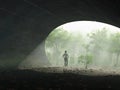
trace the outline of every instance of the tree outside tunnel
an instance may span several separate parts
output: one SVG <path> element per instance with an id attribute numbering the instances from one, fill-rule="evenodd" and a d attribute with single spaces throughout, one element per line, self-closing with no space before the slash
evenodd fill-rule
<path id="1" fill-rule="evenodd" d="M 100 67 L 100 68 L 105 67 L 119 67 L 120 65 L 120 57 L 119 59 L 120 51 L 120 28 L 107 24 L 99 22 L 91 21 L 75 21 L 77 22 L 72 22 L 64 24 L 56 28 L 50 33 L 46 39 L 45 44 L 45 49 L 47 57 L 51 64 L 51 66 L 59 67 L 64 65 L 64 63 L 62 55 L 63 54 L 65 50 L 67 50 L 69 55 L 69 60 L 68 66 L 80 67 L 83 68 Z"/>

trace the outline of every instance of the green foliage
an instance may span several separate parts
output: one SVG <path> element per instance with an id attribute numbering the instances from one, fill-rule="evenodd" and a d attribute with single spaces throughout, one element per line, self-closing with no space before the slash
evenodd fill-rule
<path id="1" fill-rule="evenodd" d="M 59 45 L 60 48 L 61 43 L 64 43 L 65 46 L 66 41 L 69 40 L 70 36 L 69 33 L 61 28 L 58 28 L 56 29 L 51 33 L 50 34 L 48 38 L 46 40 L 46 45 L 48 45 L 48 47 L 54 47 L 52 46 L 57 47 Z M 59 43 L 58 41 L 59 39 Z"/>
<path id="2" fill-rule="evenodd" d="M 108 41 L 108 37 L 107 33 L 109 33 L 106 31 L 109 31 L 105 28 L 101 29 L 103 30 L 97 30 L 94 32 L 92 32 L 89 34 L 88 35 L 91 40 L 91 42 L 90 43 L 94 45 L 94 48 L 101 49 L 105 49 L 104 46 L 105 48 L 108 44 L 107 45 Z"/>
<path id="3" fill-rule="evenodd" d="M 110 42 L 110 45 L 109 50 L 111 53 L 115 53 L 116 55 L 116 62 L 114 66 L 117 66 L 119 58 L 120 52 L 120 33 L 117 32 L 117 33 L 112 34 L 109 42 Z"/>
<path id="4" fill-rule="evenodd" d="M 85 63 L 84 58 L 85 58 L 84 55 L 80 55 L 78 58 L 78 63 Z"/>
<path id="5" fill-rule="evenodd" d="M 120 53 L 120 33 L 114 33 L 116 34 L 112 34 L 110 40 L 110 50 L 115 53 Z"/>
<path id="6" fill-rule="evenodd" d="M 93 57 L 91 54 L 88 54 L 84 55 L 80 55 L 78 58 L 78 63 L 84 63 L 85 67 L 85 69 L 88 65 L 88 64 L 92 63 Z"/>
<path id="7" fill-rule="evenodd" d="M 58 61 L 60 61 L 62 56 L 61 53 L 62 52 L 67 48 L 68 44 L 68 43 L 70 40 L 71 34 L 69 33 L 65 30 L 62 29 L 64 28 L 55 28 L 57 29 L 53 30 L 53 32 L 49 34 L 48 38 L 46 40 L 46 46 L 45 46 L 47 50 L 45 51 L 48 53 L 46 53 L 48 57 L 52 63 L 52 65 L 54 61 L 54 64 L 58 64 Z"/>
<path id="8" fill-rule="evenodd" d="M 86 64 L 88 64 L 92 63 L 93 57 L 92 55 L 88 54 L 85 56 Z"/>
<path id="9" fill-rule="evenodd" d="M 111 62 L 109 58 L 111 56 L 109 56 L 110 54 L 108 53 L 112 53 L 116 55 L 116 58 L 113 59 L 117 61 L 115 62 L 118 63 L 120 51 L 120 33 L 112 33 L 112 35 L 109 31 L 109 29 L 105 28 L 100 29 L 96 30 L 93 32 L 87 33 L 86 36 L 85 36 L 80 33 L 73 34 L 65 30 L 61 27 L 57 28 L 53 31 L 53 32 L 49 34 L 48 38 L 46 40 L 46 46 L 47 55 L 51 62 L 51 63 L 56 64 L 56 63 L 59 64 L 58 61 L 62 61 L 63 60 L 62 55 L 65 50 L 67 50 L 70 57 L 69 60 L 69 65 L 71 65 L 71 66 L 77 62 L 79 64 L 83 63 L 85 66 L 86 69 L 90 63 L 91 65 L 94 61 L 95 62 L 99 61 L 103 59 L 109 60 L 109 62 Z M 107 53 L 108 56 L 102 57 L 101 56 L 104 52 Z"/>

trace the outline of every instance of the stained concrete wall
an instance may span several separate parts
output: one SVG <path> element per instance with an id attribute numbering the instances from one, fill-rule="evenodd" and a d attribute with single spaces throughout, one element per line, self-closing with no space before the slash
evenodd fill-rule
<path id="1" fill-rule="evenodd" d="M 120 17 L 119 11 L 118 13 L 119 6 L 117 6 L 117 0 L 116 1 L 115 3 L 109 1 L 109 3 L 96 0 L 91 1 L 89 0 L 76 0 L 78 1 L 72 0 L 24 0 L 5 0 L 3 1 L 5 2 L 1 1 L 0 10 L 0 68 L 15 68 L 29 56 L 45 39 L 52 30 L 58 26 L 67 22 L 78 21 L 84 20 L 97 21 L 115 25 L 119 27 L 120 25 L 120 20 L 119 15 Z M 46 64 L 46 66 L 49 66 L 50 64 L 46 57 L 44 47 L 44 43 L 40 54 L 44 59 L 45 60 L 40 63 L 39 61 L 39 65 L 42 66 Z"/>

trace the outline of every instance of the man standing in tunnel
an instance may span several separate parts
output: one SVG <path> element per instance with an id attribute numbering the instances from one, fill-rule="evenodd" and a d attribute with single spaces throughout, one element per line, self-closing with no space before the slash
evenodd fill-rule
<path id="1" fill-rule="evenodd" d="M 63 55 L 64 61 L 64 66 L 68 66 L 68 59 L 69 57 L 66 50 Z"/>

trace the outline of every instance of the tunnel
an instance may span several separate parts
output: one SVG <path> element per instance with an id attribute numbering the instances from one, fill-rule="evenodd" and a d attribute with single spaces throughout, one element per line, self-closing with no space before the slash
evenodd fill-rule
<path id="1" fill-rule="evenodd" d="M 30 62 L 27 65 L 28 68 L 32 67 L 33 69 L 36 62 L 38 67 L 50 66 L 50 62 L 49 61 L 46 57 L 45 50 L 45 40 L 52 30 L 61 25 L 69 22 L 78 21 L 96 21 L 105 23 L 120 27 L 120 20 L 119 15 L 120 17 L 119 9 L 120 7 L 118 3 L 119 0 L 108 0 L 104 1 L 92 0 L 93 1 L 85 0 L 78 0 L 80 1 L 74 0 L 16 0 L 2 0 L 0 4 L 0 19 L 1 17 L 0 24 L 0 68 L 3 69 L 18 68 L 18 66 L 25 62 Z M 33 53 L 39 48 L 40 51 L 37 56 Z M 40 59 L 35 60 L 37 59 L 34 58 L 41 55 Z"/>
<path id="2" fill-rule="evenodd" d="M 118 61 L 119 55 L 118 50 L 120 53 L 120 43 L 118 42 L 120 34 L 108 34 L 115 38 L 109 39 L 109 43 L 106 39 L 106 28 L 102 28 L 103 32 L 102 31 L 101 40 L 99 37 L 99 42 L 106 42 L 101 44 L 96 43 L 101 46 L 105 44 L 114 46 L 114 49 L 110 49 L 111 46 L 104 48 L 99 48 L 98 52 L 94 52 L 95 47 L 91 48 L 90 47 L 91 53 L 82 53 L 82 51 L 78 52 L 79 56 L 76 57 L 77 61 L 76 62 L 80 63 L 80 68 L 71 60 L 70 66 L 64 66 L 63 62 L 57 63 L 58 64 L 52 62 L 52 59 L 50 59 L 50 53 L 51 51 L 47 41 L 52 33 L 57 30 L 59 26 L 67 24 L 73 22 L 77 21 L 82 22 L 86 21 L 103 23 L 120 29 L 120 0 L 0 0 L 0 90 L 91 90 L 89 89 L 96 90 L 102 89 L 109 90 L 120 90 L 120 68 L 116 68 L 118 64 L 119 67 Z M 107 63 L 109 60 L 100 60 L 102 54 L 104 59 L 111 59 L 113 50 L 117 52 L 117 53 L 114 52 L 113 58 L 116 58 L 115 64 Z M 80 50 L 83 50 L 83 52 L 88 51 L 88 45 L 82 44 L 80 42 Z M 66 52 L 65 46 L 61 49 L 60 56 L 62 57 L 63 53 Z M 91 61 L 94 54 L 95 59 L 100 61 L 90 64 Z M 73 54 L 71 49 L 67 48 L 67 53 L 70 54 L 70 59 Z M 87 37 L 92 37 L 96 36 L 97 37 L 96 33 L 92 33 L 87 35 Z M 88 60 L 87 63 L 90 63 L 89 66 L 81 62 L 83 59 Z M 63 43 L 70 43 L 71 41 L 70 39 Z M 97 67 L 92 68 L 90 67 L 94 64 Z M 112 40 L 118 43 L 118 44 L 112 42 Z M 102 66 L 105 68 L 97 68 Z M 87 27 L 91 24 L 87 24 L 86 27 Z M 110 65 L 115 65 L 111 67 L 113 68 L 108 68 L 112 66 Z M 51 46 L 54 45 L 50 42 Z M 77 39 L 73 38 L 73 41 Z M 73 46 L 72 49 L 76 49 Z M 57 60 L 63 60 L 63 58 Z M 108 51 L 112 53 L 105 52 Z M 106 61 L 103 66 L 104 61 Z M 92 26 L 96 26 L 95 24 Z M 107 57 L 105 56 L 107 53 Z M 94 39 L 89 39 L 92 40 Z M 75 68 L 70 68 L 73 67 Z"/>

